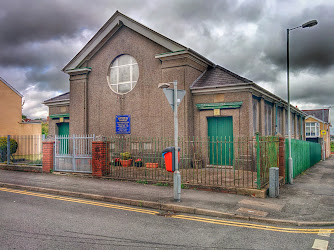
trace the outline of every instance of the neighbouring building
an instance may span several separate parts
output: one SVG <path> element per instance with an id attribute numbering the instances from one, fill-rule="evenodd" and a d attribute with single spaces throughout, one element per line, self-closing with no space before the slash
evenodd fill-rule
<path id="1" fill-rule="evenodd" d="M 158 88 L 159 83 L 166 83 L 178 80 L 178 89 L 186 90 L 186 94 L 179 106 L 179 136 L 196 136 L 206 138 L 210 136 L 223 136 L 234 137 L 245 136 L 252 137 L 257 131 L 264 135 L 279 135 L 287 136 L 287 102 L 251 81 L 215 64 L 195 51 L 180 44 L 152 30 L 117 11 L 83 48 L 62 70 L 69 75 L 70 92 L 53 98 L 44 102 L 49 108 L 49 134 L 91 134 L 109 136 L 120 134 L 130 134 L 134 136 L 167 137 L 173 137 L 173 112 L 162 90 Z M 291 105 L 291 114 L 292 134 L 293 138 L 304 139 L 304 126 L 306 113 Z"/>
<path id="2" fill-rule="evenodd" d="M 325 109 L 303 110 L 308 115 L 305 120 L 305 132 L 306 140 L 309 141 L 316 142 L 322 144 L 323 150 L 325 153 L 326 158 L 330 156 L 331 152 L 330 145 L 330 126 L 331 128 L 330 119 L 330 109 L 329 109 L 323 108 Z"/>
<path id="3" fill-rule="evenodd" d="M 0 76 L 0 136 L 15 135 L 19 136 L 20 135 L 41 135 L 41 122 L 22 122 L 22 99 L 23 95 L 21 94 L 12 86 L 2 78 Z"/>
<path id="4" fill-rule="evenodd" d="M 70 97 L 70 93 L 68 92 L 63 94 L 45 101 L 42 103 L 49 107 L 49 134 L 54 135 L 68 135 L 69 133 L 69 113 Z"/>
<path id="5" fill-rule="evenodd" d="M 22 119 L 22 95 L 11 85 L 2 78 L 0 76 L 0 137 L 6 137 L 9 135 L 18 143 L 18 147 L 15 155 L 16 157 L 23 156 L 31 155 L 33 154 L 40 155 L 42 151 L 42 130 L 41 121 L 32 121 L 24 122 Z"/>

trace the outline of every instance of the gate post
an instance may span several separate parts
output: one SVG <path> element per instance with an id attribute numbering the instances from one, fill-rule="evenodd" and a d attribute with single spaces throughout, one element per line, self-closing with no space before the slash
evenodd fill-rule
<path id="1" fill-rule="evenodd" d="M 42 172 L 45 173 L 49 173 L 53 170 L 54 160 L 54 141 L 43 141 L 43 153 L 42 168 Z"/>
<path id="2" fill-rule="evenodd" d="M 283 137 L 279 137 L 279 176 L 281 176 L 285 178 L 286 173 L 285 172 L 286 165 L 285 152 L 285 138 Z"/>
<path id="3" fill-rule="evenodd" d="M 106 142 L 102 141 L 93 141 L 92 144 L 92 175 L 96 177 L 102 177 L 104 174 L 106 169 L 107 159 L 107 147 Z"/>

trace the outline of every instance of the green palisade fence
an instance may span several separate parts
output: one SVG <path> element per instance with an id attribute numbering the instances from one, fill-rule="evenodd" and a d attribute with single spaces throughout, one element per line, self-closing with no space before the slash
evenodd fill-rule
<path id="1" fill-rule="evenodd" d="M 293 162 L 293 178 L 297 177 L 299 175 L 306 170 L 321 160 L 321 145 L 318 143 L 316 143 L 305 141 L 293 139 L 291 141 L 291 151 Z M 286 139 L 285 142 L 286 151 L 285 155 L 286 159 L 286 182 L 288 181 L 289 171 L 288 167 L 289 149 L 288 139 Z"/>

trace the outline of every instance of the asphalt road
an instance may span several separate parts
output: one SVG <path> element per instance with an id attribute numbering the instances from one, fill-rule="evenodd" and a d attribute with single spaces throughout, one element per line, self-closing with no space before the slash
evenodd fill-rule
<path id="1" fill-rule="evenodd" d="M 328 236 L 328 228 L 321 229 L 323 236 L 319 235 L 319 228 L 296 228 L 240 222 L 204 217 L 177 214 L 160 214 L 160 211 L 93 201 L 1 188 L 0 193 L 0 249 L 310 249 L 317 244 L 324 249 L 331 249 L 334 244 L 334 228 Z"/>

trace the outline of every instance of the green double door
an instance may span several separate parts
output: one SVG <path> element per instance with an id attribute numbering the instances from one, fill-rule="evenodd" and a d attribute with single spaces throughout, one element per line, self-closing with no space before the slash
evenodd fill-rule
<path id="1" fill-rule="evenodd" d="M 208 135 L 210 139 L 209 152 L 210 150 L 210 165 L 220 165 L 233 166 L 233 122 L 232 117 L 207 117 L 208 125 Z"/>

